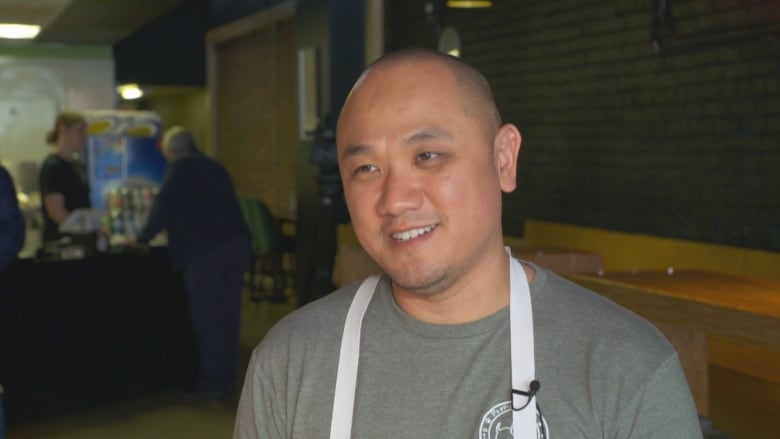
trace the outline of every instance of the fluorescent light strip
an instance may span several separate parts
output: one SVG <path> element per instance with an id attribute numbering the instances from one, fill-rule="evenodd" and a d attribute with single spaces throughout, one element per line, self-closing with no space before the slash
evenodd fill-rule
<path id="1" fill-rule="evenodd" d="M 40 25 L 34 25 L 11 23 L 0 23 L 0 38 L 11 39 L 31 39 L 36 37 L 40 31 Z"/>
<path id="2" fill-rule="evenodd" d="M 137 99 L 143 96 L 143 92 L 137 84 L 125 84 L 117 87 L 117 91 L 124 100 L 130 100 Z"/>
<path id="3" fill-rule="evenodd" d="M 492 1 L 486 0 L 474 0 L 470 1 L 466 0 L 447 0 L 447 6 L 451 8 L 486 8 L 492 6 Z"/>

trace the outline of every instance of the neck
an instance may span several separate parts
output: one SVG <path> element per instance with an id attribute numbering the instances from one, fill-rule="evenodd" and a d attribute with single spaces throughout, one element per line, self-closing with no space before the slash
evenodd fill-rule
<path id="1" fill-rule="evenodd" d="M 195 154 L 195 151 L 184 151 L 179 153 L 171 155 L 170 160 L 168 161 L 172 162 L 185 157 Z"/>
<path id="2" fill-rule="evenodd" d="M 510 295 L 510 277 L 508 256 L 502 247 L 500 253 L 494 254 L 485 265 L 488 269 L 472 270 L 471 277 L 463 279 L 452 285 L 444 291 L 433 294 L 422 294 L 405 290 L 393 283 L 393 296 L 400 308 L 412 317 L 425 322 L 439 324 L 457 324 L 475 321 L 493 314 L 508 306 Z M 523 265 L 529 284 L 533 278 L 533 270 Z"/>
<path id="3" fill-rule="evenodd" d="M 71 161 L 74 159 L 74 154 L 67 148 L 61 145 L 59 145 L 54 152 L 57 155 L 62 158 L 66 160 Z"/>

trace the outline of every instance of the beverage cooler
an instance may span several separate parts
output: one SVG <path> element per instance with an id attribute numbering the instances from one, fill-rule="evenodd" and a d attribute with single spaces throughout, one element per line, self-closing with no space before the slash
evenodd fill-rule
<path id="1" fill-rule="evenodd" d="M 92 207 L 103 212 L 103 229 L 110 234 L 111 243 L 117 243 L 137 236 L 146 221 L 154 198 L 165 176 L 166 161 L 160 150 L 161 134 L 161 122 L 157 113 L 146 111 L 94 110 L 86 112 L 88 127 L 88 137 L 86 151 L 86 161 Z"/>

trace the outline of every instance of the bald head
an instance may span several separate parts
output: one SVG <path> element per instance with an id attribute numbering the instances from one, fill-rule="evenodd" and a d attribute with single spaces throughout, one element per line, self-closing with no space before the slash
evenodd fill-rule
<path id="1" fill-rule="evenodd" d="M 345 107 L 354 93 L 358 93 L 361 86 L 374 71 L 388 69 L 401 65 L 424 65 L 430 63 L 442 66 L 453 75 L 460 99 L 461 109 L 468 115 L 480 121 L 491 139 L 502 123 L 500 114 L 496 105 L 492 91 L 488 82 L 484 76 L 472 66 L 457 58 L 447 54 L 429 49 L 415 48 L 410 48 L 387 54 L 377 60 L 368 67 L 356 82 L 345 103 Z"/>
<path id="2" fill-rule="evenodd" d="M 469 284 L 481 275 L 483 269 L 505 256 L 501 230 L 502 194 L 516 188 L 516 161 L 521 141 L 519 130 L 512 124 L 501 125 L 491 91 L 484 77 L 469 66 L 454 58 L 435 52 L 416 49 L 390 54 L 373 64 L 357 82 L 340 113 L 336 141 L 340 174 L 353 228 L 362 246 L 391 278 L 396 299 L 427 297 L 453 290 L 462 291 L 455 283 Z M 414 307 L 422 302 L 416 300 L 406 301 Z"/>
<path id="3" fill-rule="evenodd" d="M 174 126 L 166 131 L 162 140 L 162 147 L 163 153 L 168 161 L 172 161 L 183 156 L 197 151 L 196 144 L 192 133 L 185 128 L 180 126 Z"/>

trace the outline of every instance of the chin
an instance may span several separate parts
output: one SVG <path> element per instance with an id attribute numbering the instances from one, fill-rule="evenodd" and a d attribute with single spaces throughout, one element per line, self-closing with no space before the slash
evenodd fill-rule
<path id="1" fill-rule="evenodd" d="M 395 284 L 407 291 L 413 293 L 427 296 L 434 295 L 446 289 L 450 282 L 450 278 L 448 274 L 445 270 L 425 269 L 426 268 L 415 267 L 414 269 L 402 271 L 396 270 L 387 272 Z"/>

